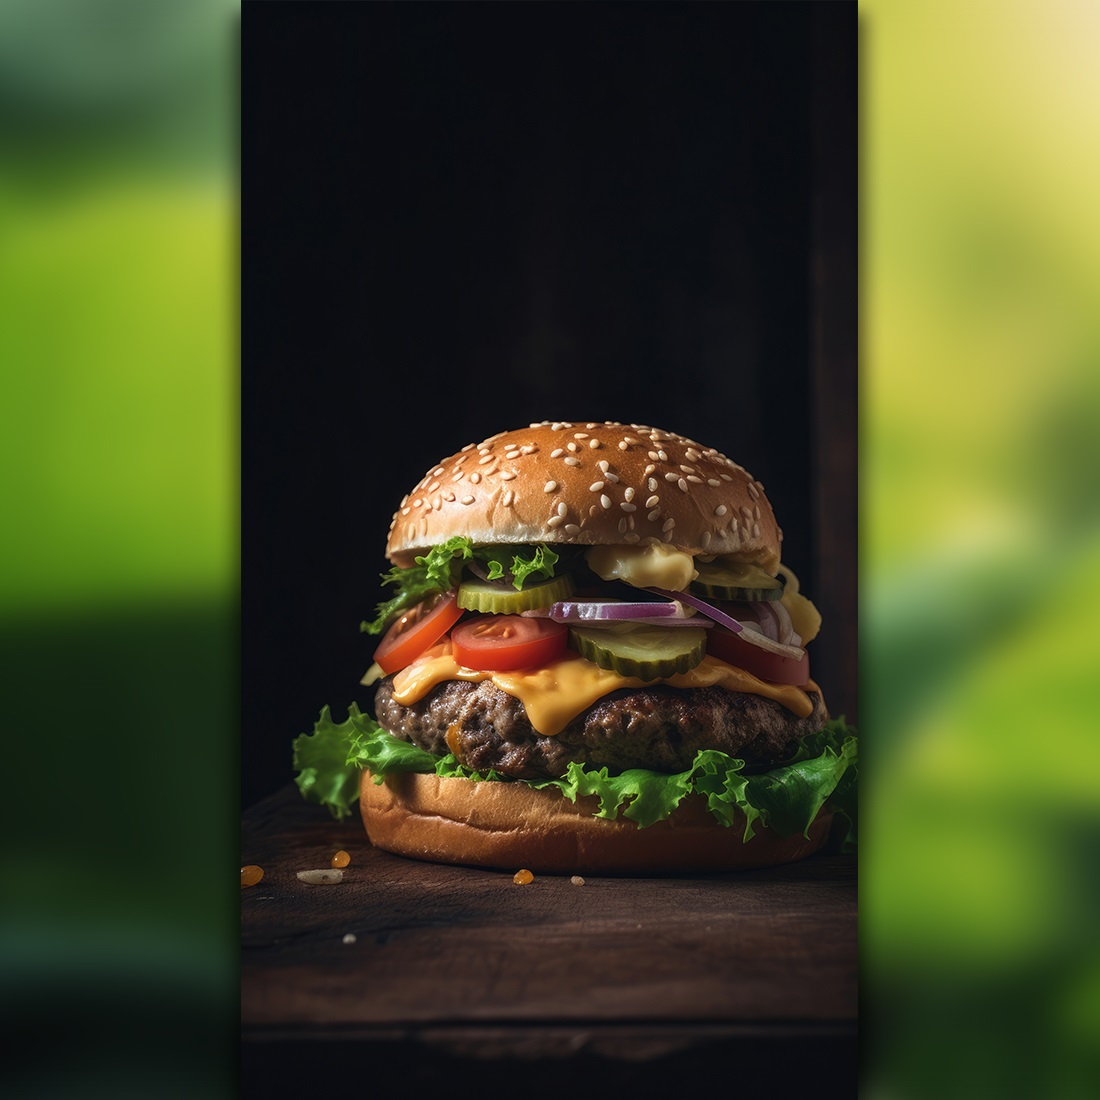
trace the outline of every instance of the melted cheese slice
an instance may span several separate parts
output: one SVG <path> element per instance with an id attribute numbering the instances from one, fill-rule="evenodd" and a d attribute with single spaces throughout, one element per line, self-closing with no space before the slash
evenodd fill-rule
<path id="1" fill-rule="evenodd" d="M 635 689 L 661 683 L 680 688 L 717 687 L 759 695 L 775 700 L 801 718 L 812 713 L 813 705 L 806 691 L 794 686 L 766 683 L 742 669 L 708 656 L 692 670 L 657 681 L 645 681 L 603 669 L 575 653 L 536 669 L 500 672 L 474 670 L 458 665 L 449 651 L 449 642 L 431 649 L 394 677 L 393 696 L 403 706 L 414 704 L 438 684 L 452 680 L 479 682 L 487 679 L 522 703 L 533 726 L 540 735 L 554 736 L 567 726 L 571 720 L 606 694 L 621 688 Z M 811 680 L 809 687 L 818 690 Z"/>

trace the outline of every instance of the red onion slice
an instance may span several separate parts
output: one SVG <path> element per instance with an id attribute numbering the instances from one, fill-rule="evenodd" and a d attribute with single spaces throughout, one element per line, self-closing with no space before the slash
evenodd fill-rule
<path id="1" fill-rule="evenodd" d="M 719 624 L 736 633 L 741 633 L 744 628 L 740 622 L 689 592 L 676 592 L 655 588 L 646 589 L 671 600 L 679 600 L 696 609 Z"/>
<path id="2" fill-rule="evenodd" d="M 761 601 L 763 606 L 761 608 L 761 621 L 762 633 L 771 639 L 778 642 L 782 641 L 780 619 L 778 614 L 771 605 L 773 601 Z"/>
<path id="3" fill-rule="evenodd" d="M 801 642 L 800 636 L 795 632 L 792 619 L 785 605 L 780 601 L 769 601 L 769 606 L 778 619 L 779 626 L 778 641 L 785 644 L 799 646 Z"/>
<path id="4" fill-rule="evenodd" d="M 675 599 L 671 602 L 582 599 L 559 601 L 547 607 L 529 610 L 520 613 L 528 617 L 543 617 L 565 623 L 598 622 L 621 622 L 628 621 L 670 626 L 709 625 L 699 621 L 698 617 L 688 614 L 682 602 Z"/>
<path id="5" fill-rule="evenodd" d="M 805 653 L 804 649 L 780 643 L 755 630 L 746 630 L 742 623 L 698 597 L 688 592 L 673 592 L 653 587 L 646 590 L 675 600 L 679 600 L 693 607 L 722 626 L 740 635 L 743 639 L 767 651 L 796 660 L 801 660 Z"/>

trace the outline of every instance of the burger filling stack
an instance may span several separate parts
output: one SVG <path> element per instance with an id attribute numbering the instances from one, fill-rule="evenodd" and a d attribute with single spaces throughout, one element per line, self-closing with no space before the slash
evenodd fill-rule
<path id="1" fill-rule="evenodd" d="M 342 818 L 358 809 L 372 844 L 397 855 L 440 862 L 561 873 L 650 873 L 733 870 L 801 860 L 832 841 L 849 848 L 855 841 L 857 737 L 842 718 L 830 718 L 806 649 L 821 629 L 821 617 L 781 558 L 782 535 L 762 484 L 719 451 L 660 428 L 604 422 L 545 422 L 491 436 L 433 465 L 399 505 L 389 530 L 383 586 L 390 592 L 361 630 L 379 639 L 363 683 L 374 695 L 365 712 L 354 702 L 341 722 L 325 706 L 313 730 L 293 742 L 300 791 Z"/>

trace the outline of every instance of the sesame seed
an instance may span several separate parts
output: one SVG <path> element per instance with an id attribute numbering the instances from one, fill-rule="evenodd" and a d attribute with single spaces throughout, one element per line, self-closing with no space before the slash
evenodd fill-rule
<path id="1" fill-rule="evenodd" d="M 720 484 L 720 480 L 713 478 L 707 480 L 708 486 L 714 487 L 718 487 Z"/>
<path id="2" fill-rule="evenodd" d="M 728 510 L 726 505 L 722 504 L 715 509 L 714 514 L 718 516 L 724 516 Z"/>
<path id="3" fill-rule="evenodd" d="M 600 503 L 604 509 L 610 509 L 612 502 L 611 498 L 604 493 L 600 498 Z"/>
<path id="4" fill-rule="evenodd" d="M 635 531 L 630 531 L 625 534 L 624 539 L 625 543 L 633 543 L 639 541 L 640 536 Z"/>
<path id="5" fill-rule="evenodd" d="M 689 465 L 681 464 L 679 467 L 680 470 L 686 473 L 694 473 L 694 467 Z"/>
<path id="6" fill-rule="evenodd" d="M 461 504 L 468 505 L 473 503 L 475 498 L 468 495 L 461 498 Z"/>
<path id="7" fill-rule="evenodd" d="M 506 481 L 514 479 L 518 475 L 513 471 L 505 471 L 500 474 L 501 479 Z"/>
<path id="8" fill-rule="evenodd" d="M 678 486 L 682 491 L 687 492 L 689 487 L 687 481 L 681 477 L 677 482 Z"/>
<path id="9" fill-rule="evenodd" d="M 595 516 L 600 510 L 598 505 L 593 504 L 589 507 L 588 514 L 590 518 Z"/>
<path id="10" fill-rule="evenodd" d="M 625 436 L 623 441 L 628 445 L 636 445 L 639 441 L 634 438 L 629 436 Z"/>
<path id="11" fill-rule="evenodd" d="M 657 457 L 660 461 L 664 462 L 668 462 L 668 457 L 667 453 L 663 450 L 659 450 L 657 453 Z"/>
<path id="12" fill-rule="evenodd" d="M 589 438 L 588 432 L 575 432 L 573 438 L 576 440 L 583 440 Z"/>
<path id="13" fill-rule="evenodd" d="M 558 487 L 558 483 L 552 480 L 547 482 L 544 486 L 544 492 L 548 492 L 547 493 L 555 491 Z"/>
<path id="14" fill-rule="evenodd" d="M 760 528 L 758 523 L 754 523 L 752 527 L 752 538 L 760 538 Z"/>
<path id="15" fill-rule="evenodd" d="M 755 483 L 750 482 L 748 486 L 748 491 L 751 497 L 755 499 L 759 497 L 759 491 L 756 487 Z"/>
<path id="16" fill-rule="evenodd" d="M 453 491 L 448 491 L 443 494 L 443 499 L 449 502 L 453 502 L 456 498 L 456 496 Z"/>
<path id="17" fill-rule="evenodd" d="M 580 527 L 575 524 L 566 524 L 564 528 L 565 532 L 573 537 L 580 533 Z"/>
<path id="18" fill-rule="evenodd" d="M 432 502 L 433 507 L 436 509 L 440 509 L 442 505 L 442 498 L 440 494 L 437 494 Z"/>
<path id="19" fill-rule="evenodd" d="M 567 450 L 574 453 L 578 450 L 576 442 L 571 442 L 567 444 Z"/>
<path id="20" fill-rule="evenodd" d="M 593 492 L 598 492 L 604 488 L 605 483 L 602 481 L 596 481 L 589 486 L 589 490 Z"/>
<path id="21" fill-rule="evenodd" d="M 556 458 L 561 456 L 564 452 L 564 448 L 555 448 L 551 453 L 551 458 Z"/>
<path id="22" fill-rule="evenodd" d="M 478 449 L 480 455 L 487 455 L 491 452 L 492 448 L 489 446 L 483 446 Z"/>
<path id="23" fill-rule="evenodd" d="M 410 507 L 405 507 L 401 509 L 401 515 L 406 516 L 410 513 Z"/>
<path id="24" fill-rule="evenodd" d="M 464 474 L 460 471 L 451 478 L 452 482 L 456 482 L 460 480 L 464 477 Z"/>
<path id="25" fill-rule="evenodd" d="M 659 496 L 655 495 L 651 495 L 647 500 L 644 505 L 648 508 L 652 508 L 656 506 L 659 502 Z"/>
<path id="26" fill-rule="evenodd" d="M 666 481 L 671 482 L 676 482 L 681 479 L 679 479 L 677 473 L 669 472 L 664 475 Z"/>
<path id="27" fill-rule="evenodd" d="M 658 460 L 659 456 L 658 452 L 652 451 L 648 451 L 648 457 L 655 462 Z"/>
<path id="28" fill-rule="evenodd" d="M 660 509 L 655 509 L 647 514 L 647 521 L 653 522 L 659 517 L 660 513 Z"/>
<path id="29" fill-rule="evenodd" d="M 589 440 L 589 444 L 588 444 L 591 449 L 598 449 L 601 445 L 600 440 L 594 438 Z"/>
<path id="30" fill-rule="evenodd" d="M 512 504 L 514 497 L 514 491 L 509 489 L 504 494 L 502 500 L 503 505 L 507 507 Z"/>
<path id="31" fill-rule="evenodd" d="M 567 465 L 574 466 L 579 466 L 581 463 L 579 459 L 574 456 L 569 456 L 564 460 Z"/>
<path id="32" fill-rule="evenodd" d="M 701 544 L 705 550 L 709 545 L 712 537 L 711 532 L 708 530 L 703 533 Z"/>
<path id="33" fill-rule="evenodd" d="M 557 515 L 552 515 L 548 521 L 548 527 L 555 528 L 564 523 L 564 517 Z"/>
<path id="34" fill-rule="evenodd" d="M 599 460 L 597 464 L 602 473 L 606 474 L 610 467 L 610 463 L 606 460 Z"/>
<path id="35" fill-rule="evenodd" d="M 475 471 L 476 472 L 471 473 L 469 480 L 475 484 L 479 483 L 481 479 L 481 474 Z"/>
<path id="36" fill-rule="evenodd" d="M 632 487 L 627 487 L 624 493 L 625 499 L 630 502 L 633 498 L 636 490 Z"/>
<path id="37" fill-rule="evenodd" d="M 670 518 L 666 520 L 662 526 L 662 531 L 667 532 L 671 531 L 675 524 L 674 518 Z"/>
<path id="38" fill-rule="evenodd" d="M 618 529 L 619 533 L 625 533 L 628 527 L 627 520 L 625 516 L 618 522 Z"/>
<path id="39" fill-rule="evenodd" d="M 484 465 L 491 462 L 495 461 L 495 456 L 488 454 L 478 459 L 478 465 Z"/>
<path id="40" fill-rule="evenodd" d="M 414 508 L 420 506 L 422 502 L 421 498 L 417 498 L 413 500 L 412 505 Z"/>
<path id="41" fill-rule="evenodd" d="M 563 517 L 567 515 L 568 511 L 568 505 L 563 501 L 558 503 L 556 510 L 558 515 Z"/>
<path id="42" fill-rule="evenodd" d="M 428 492 L 433 492 L 439 488 L 439 481 L 433 481 L 428 487 Z"/>
<path id="43" fill-rule="evenodd" d="M 725 473 L 720 473 L 720 478 L 728 483 L 734 479 L 731 476 Z"/>
<path id="44" fill-rule="evenodd" d="M 688 481 L 697 484 L 703 484 L 703 479 L 694 474 L 690 474 L 686 476 Z"/>

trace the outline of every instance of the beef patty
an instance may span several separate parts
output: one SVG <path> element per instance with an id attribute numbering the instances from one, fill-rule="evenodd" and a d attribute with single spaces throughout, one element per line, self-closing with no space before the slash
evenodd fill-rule
<path id="1" fill-rule="evenodd" d="M 439 756 L 451 751 L 461 763 L 481 773 L 490 769 L 517 780 L 561 777 L 572 760 L 618 772 L 635 767 L 671 773 L 688 769 L 699 749 L 716 749 L 746 761 L 747 767 L 764 767 L 791 754 L 798 739 L 819 730 L 829 718 L 821 694 L 809 692 L 815 710 L 802 719 L 769 698 L 711 687 L 679 689 L 662 685 L 613 691 L 577 716 L 557 736 L 543 736 L 533 729 L 522 703 L 487 680 L 479 682 L 449 681 L 438 685 L 412 706 L 403 706 L 393 698 L 392 677 L 385 678 L 375 694 L 376 721 L 394 735 Z"/>

